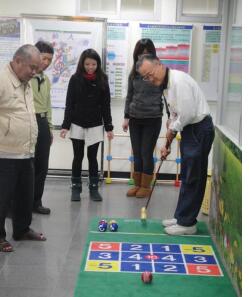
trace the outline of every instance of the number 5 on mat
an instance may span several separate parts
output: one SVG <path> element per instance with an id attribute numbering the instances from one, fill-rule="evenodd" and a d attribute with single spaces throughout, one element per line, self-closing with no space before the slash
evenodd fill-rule
<path id="1" fill-rule="evenodd" d="M 85 269 L 87 271 L 104 271 L 115 272 L 119 272 L 119 262 L 117 261 L 103 261 L 89 260 L 91 261 L 87 261 Z"/>

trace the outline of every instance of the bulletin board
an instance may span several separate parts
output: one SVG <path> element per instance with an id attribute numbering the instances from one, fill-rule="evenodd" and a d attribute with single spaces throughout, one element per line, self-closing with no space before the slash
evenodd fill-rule
<path id="1" fill-rule="evenodd" d="M 229 65 L 229 69 L 228 90 L 227 88 L 228 94 L 228 100 L 231 101 L 237 102 L 241 102 L 242 98 L 242 27 L 237 26 L 233 26 L 232 29 L 230 43 L 230 52 Z"/>
<path id="2" fill-rule="evenodd" d="M 52 43 L 55 52 L 51 66 L 45 71 L 51 82 L 52 122 L 55 128 L 60 129 L 64 117 L 64 113 L 67 89 L 70 77 L 75 72 L 81 52 L 88 48 L 93 48 L 100 54 L 102 61 L 102 67 L 106 72 L 106 40 L 107 24 L 106 19 L 101 18 L 83 17 L 52 16 L 38 15 L 22 14 L 21 17 L 0 17 L 0 72 L 4 65 L 11 61 L 16 50 L 23 44 L 35 44 L 37 41 L 42 40 Z M 57 159 L 59 152 L 65 152 L 65 143 L 61 144 L 60 140 L 55 136 L 51 154 L 51 160 Z M 98 156 L 100 163 L 100 175 L 103 176 L 103 163 L 104 145 L 102 141 Z M 68 165 L 63 159 L 63 169 L 71 169 L 71 159 Z M 87 169 L 86 161 L 83 165 L 83 169 Z M 71 145 L 68 153 L 71 154 Z M 50 169 L 55 168 L 50 165 Z"/>
<path id="3" fill-rule="evenodd" d="M 35 44 L 37 41 L 42 40 L 52 43 L 55 52 L 52 63 L 46 72 L 51 82 L 51 91 L 52 113 L 53 113 L 52 122 L 54 126 L 61 126 L 63 119 L 67 89 L 70 77 L 75 72 L 81 52 L 88 48 L 94 48 L 102 58 L 103 68 L 105 69 L 106 62 L 104 57 L 106 56 L 105 52 L 106 46 L 106 19 L 102 19 L 86 17 L 52 17 L 28 15 L 23 15 L 24 37 L 26 43 Z"/>
<path id="4" fill-rule="evenodd" d="M 199 83 L 203 91 L 206 95 L 206 98 L 210 101 L 214 101 L 218 100 L 218 95 L 219 97 L 218 90 L 219 75 L 220 55 L 221 28 L 221 26 L 212 26 L 204 25 L 202 35 L 202 58 L 201 65 L 202 69 L 201 76 Z"/>
<path id="5" fill-rule="evenodd" d="M 183 71 L 189 74 L 190 70 L 192 34 L 193 25 L 176 25 L 154 24 L 140 24 L 141 38 L 149 38 L 153 41 L 156 48 L 157 55 L 160 59 L 162 63 L 171 69 L 175 69 Z"/>
<path id="6" fill-rule="evenodd" d="M 126 97 L 127 89 L 127 83 L 128 61 L 128 57 L 129 35 L 129 22 L 124 23 L 118 22 L 109 22 L 107 25 L 107 59 L 106 63 L 107 67 L 107 72 L 109 80 L 110 91 L 112 99 L 122 99 Z"/>
<path id="7" fill-rule="evenodd" d="M 12 60 L 13 55 L 20 45 L 21 41 L 21 23 L 20 19 L 16 18 L 2 18 L 1 16 L 0 21 L 0 72 L 10 60 Z"/>

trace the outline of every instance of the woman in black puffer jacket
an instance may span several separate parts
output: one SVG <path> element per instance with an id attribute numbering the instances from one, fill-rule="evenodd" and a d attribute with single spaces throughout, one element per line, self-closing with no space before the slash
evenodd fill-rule
<path id="1" fill-rule="evenodd" d="M 87 49 L 81 54 L 77 68 L 76 73 L 72 75 L 69 82 L 66 101 L 66 105 L 62 129 L 60 134 L 63 139 L 70 129 L 70 137 L 72 142 L 74 155 L 72 166 L 72 192 L 71 201 L 80 201 L 80 194 L 82 190 L 81 175 L 81 171 L 84 154 L 84 146 L 88 146 L 87 154 L 89 165 L 89 182 L 90 198 L 95 201 L 101 201 L 102 197 L 98 191 L 98 168 L 97 155 L 99 144 L 103 139 L 103 125 L 109 139 L 113 139 L 113 129 L 110 105 L 110 92 L 107 77 L 101 69 L 101 61 L 100 57 L 96 51 L 92 49 Z"/>

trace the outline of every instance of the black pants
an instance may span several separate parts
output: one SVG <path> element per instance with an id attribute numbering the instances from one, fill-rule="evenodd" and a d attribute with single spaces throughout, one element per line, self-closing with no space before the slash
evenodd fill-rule
<path id="1" fill-rule="evenodd" d="M 72 164 L 72 177 L 80 177 L 81 175 L 82 167 L 82 163 L 84 156 L 84 154 L 85 140 L 71 139 L 72 140 L 73 150 L 74 156 Z M 98 166 L 97 155 L 99 144 L 99 142 L 87 147 L 87 155 L 89 166 L 89 176 L 96 177 L 98 176 Z"/>
<path id="2" fill-rule="evenodd" d="M 35 168 L 35 176 L 34 199 L 34 207 L 37 207 L 42 205 L 42 194 L 43 196 L 45 182 L 48 170 L 49 158 L 51 142 L 51 135 L 49 126 L 48 121 L 46 117 L 42 118 L 38 115 L 37 116 L 38 132 L 37 145 L 36 143 L 35 154 L 35 158 L 34 162 Z"/>
<path id="3" fill-rule="evenodd" d="M 144 173 L 150 175 L 154 172 L 154 166 L 153 153 L 161 128 L 162 118 L 156 118 L 154 119 L 129 119 L 129 126 L 131 143 L 134 157 L 134 171 Z"/>
<path id="4" fill-rule="evenodd" d="M 29 230 L 29 227 L 31 223 L 32 217 L 33 196 L 34 192 L 34 168 L 33 159 L 0 159 L 0 238 L 6 238 L 5 224 L 5 220 L 9 205 L 11 200 L 13 202 L 12 209 L 13 235 L 18 237 L 22 235 Z"/>
<path id="5" fill-rule="evenodd" d="M 177 223 L 184 226 L 193 226 L 197 221 L 196 219 L 199 213 L 202 203 L 205 191 L 207 177 L 208 157 L 214 138 L 214 128 L 211 116 L 207 116 L 204 120 L 196 124 L 189 125 L 184 128 L 181 134 L 182 135 L 180 146 L 182 163 L 181 164 L 181 178 L 182 182 L 180 190 L 178 202 L 174 217 L 177 219 Z"/>

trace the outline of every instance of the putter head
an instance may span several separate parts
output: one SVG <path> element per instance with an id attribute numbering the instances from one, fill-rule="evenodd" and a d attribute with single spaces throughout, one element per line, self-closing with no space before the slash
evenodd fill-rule
<path id="1" fill-rule="evenodd" d="M 144 207 L 142 207 L 141 212 L 141 222 L 144 224 L 146 224 L 147 218 L 146 208 Z"/>

